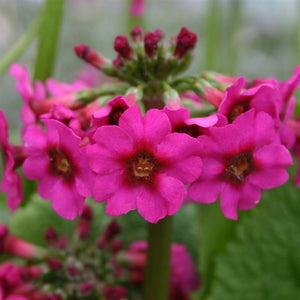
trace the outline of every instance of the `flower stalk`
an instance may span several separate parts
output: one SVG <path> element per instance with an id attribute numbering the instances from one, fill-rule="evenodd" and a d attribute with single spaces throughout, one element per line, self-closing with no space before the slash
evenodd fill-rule
<path id="1" fill-rule="evenodd" d="M 156 224 L 149 223 L 148 230 L 148 245 L 147 260 L 145 280 L 144 287 L 144 291 L 145 295 L 144 300 L 164 300 L 168 299 L 169 289 L 170 267 L 170 251 L 172 231 L 172 217 L 167 216 Z"/>
<path id="2" fill-rule="evenodd" d="M 46 0 L 45 6 L 43 14 L 43 20 L 40 29 L 39 36 L 38 49 L 35 64 L 34 80 L 38 79 L 39 80 L 44 81 L 51 76 L 53 71 L 55 60 L 59 36 L 63 13 L 64 5 L 65 0 Z"/>

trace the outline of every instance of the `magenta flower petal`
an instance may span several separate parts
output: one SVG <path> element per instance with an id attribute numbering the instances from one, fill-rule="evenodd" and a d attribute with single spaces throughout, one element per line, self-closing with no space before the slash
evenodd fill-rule
<path id="1" fill-rule="evenodd" d="M 225 217 L 235 220 L 237 220 L 238 219 L 237 210 L 238 203 L 240 199 L 240 194 L 238 190 L 236 188 L 229 184 L 225 184 L 225 185 L 220 197 L 221 210 Z"/>
<path id="2" fill-rule="evenodd" d="M 95 172 L 100 173 L 104 173 L 108 174 L 113 173 L 121 168 L 122 168 L 122 166 L 118 160 L 113 156 L 114 154 L 115 153 L 111 152 L 96 144 L 93 145 L 88 145 L 87 148 L 86 146 L 88 163 L 91 169 Z"/>
<path id="3" fill-rule="evenodd" d="M 116 173 L 104 175 L 97 175 L 95 181 L 93 190 L 95 199 L 95 201 L 100 202 L 107 200 L 109 198 L 117 191 L 118 187 L 122 186 L 122 172 L 118 172 Z"/>
<path id="4" fill-rule="evenodd" d="M 202 146 L 197 139 L 193 138 L 186 134 L 174 133 L 170 133 L 172 134 L 167 135 L 163 141 L 157 146 L 157 155 L 160 159 L 165 160 L 172 162 L 178 161 L 188 156 L 197 154 L 201 150 Z"/>
<path id="5" fill-rule="evenodd" d="M 168 210 L 168 215 L 172 215 L 176 213 L 180 207 L 183 201 L 183 198 L 186 194 L 187 193 L 183 183 L 179 180 L 175 178 L 161 174 L 159 174 L 157 180 L 158 184 L 157 188 L 162 197 L 167 201 L 169 205 Z"/>
<path id="6" fill-rule="evenodd" d="M 271 145 L 263 147 L 259 149 L 255 152 L 254 157 L 256 165 L 260 167 L 260 168 L 271 167 L 285 167 L 293 164 L 292 158 L 289 151 L 283 146 L 278 144 L 273 144 L 275 145 Z"/>
<path id="7" fill-rule="evenodd" d="M 140 190 L 136 200 L 137 204 L 137 208 L 140 215 L 147 221 L 152 223 L 156 223 L 161 219 L 165 217 L 168 213 L 168 204 L 167 200 L 160 195 L 156 190 L 149 189 L 144 187 L 140 187 Z"/>
<path id="8" fill-rule="evenodd" d="M 242 210 L 247 210 L 252 208 L 259 203 L 261 196 L 261 189 L 258 187 L 251 184 L 246 184 L 243 186 L 241 198 L 238 204 L 238 208 Z"/>
<path id="9" fill-rule="evenodd" d="M 49 166 L 49 159 L 47 155 L 42 152 L 38 155 L 37 155 L 29 157 L 24 161 L 23 166 L 23 171 L 25 176 L 29 179 L 34 180 L 42 178 L 48 170 Z"/>
<path id="10" fill-rule="evenodd" d="M 165 170 L 166 174 L 173 177 L 177 178 L 183 182 L 184 184 L 190 183 L 197 179 L 201 173 L 202 169 L 202 161 L 200 157 L 198 156 L 190 156 L 188 157 L 183 159 L 172 165 Z"/>
<path id="11" fill-rule="evenodd" d="M 137 106 L 133 106 L 133 107 L 125 111 L 122 115 L 119 120 L 119 126 L 129 134 L 138 142 L 140 142 L 144 133 L 143 124 L 143 120 L 142 116 L 140 112 L 140 108 Z"/>
<path id="12" fill-rule="evenodd" d="M 57 183 L 59 180 L 59 178 L 53 175 L 49 175 L 48 173 L 48 176 L 46 176 L 40 179 L 39 184 L 38 182 L 37 190 L 41 197 L 45 199 L 51 199 L 53 193 L 55 193 L 55 187 Z"/>
<path id="13" fill-rule="evenodd" d="M 106 210 L 105 208 L 106 213 L 112 216 L 117 216 L 123 214 L 125 214 L 134 209 L 136 209 L 137 205 L 136 204 L 136 199 L 139 192 L 139 189 L 134 188 L 129 186 L 125 186 L 123 185 L 115 192 L 113 196 L 108 199 L 107 201 Z"/>
<path id="14" fill-rule="evenodd" d="M 56 192 L 52 193 L 51 200 L 52 206 L 56 213 L 62 217 L 69 220 L 73 220 L 76 216 L 80 215 L 83 209 L 85 197 L 79 195 L 76 188 L 71 184 L 66 184 L 59 180 L 53 188 Z"/>
<path id="15" fill-rule="evenodd" d="M 23 136 L 23 140 L 25 145 L 25 150 L 29 155 L 33 155 L 37 153 L 40 153 L 41 149 L 46 149 L 47 141 L 46 135 L 42 129 L 43 128 L 40 125 L 34 126 L 27 127 L 26 131 Z"/>
<path id="16" fill-rule="evenodd" d="M 267 113 L 261 112 L 259 113 L 258 113 L 256 117 L 256 121 L 254 124 L 255 137 L 255 141 L 257 145 L 257 147 L 260 147 L 264 145 L 269 144 L 276 142 L 278 142 L 278 137 L 276 134 L 275 129 L 275 125 L 273 120 Z"/>
<path id="17" fill-rule="evenodd" d="M 204 203 L 212 203 L 216 201 L 219 195 L 223 189 L 224 184 L 220 181 L 214 180 L 210 180 L 208 181 L 199 181 L 192 184 L 189 188 L 189 195 L 191 199 L 197 202 Z"/>
<path id="18" fill-rule="evenodd" d="M 125 156 L 130 154 L 132 153 L 134 148 L 133 141 L 130 135 L 127 133 L 121 128 L 117 126 L 102 126 L 96 130 L 96 134 L 95 132 L 94 137 L 96 143 L 104 148 L 108 149 L 112 154 L 111 156 L 112 156 L 116 153 L 117 154 L 121 154 Z"/>
<path id="19" fill-rule="evenodd" d="M 281 167 L 274 167 L 272 168 L 259 170 L 255 172 L 248 176 L 249 183 L 250 183 L 259 187 L 263 189 L 269 189 L 274 188 L 285 183 L 288 180 L 289 176 L 287 171 Z"/>
<path id="20" fill-rule="evenodd" d="M 148 111 L 147 112 L 144 118 L 144 134 L 146 138 L 145 144 L 148 146 L 155 144 L 159 144 L 165 137 L 168 133 L 171 133 L 171 125 L 169 120 L 165 113 L 161 112 L 163 111 L 153 109 Z"/>

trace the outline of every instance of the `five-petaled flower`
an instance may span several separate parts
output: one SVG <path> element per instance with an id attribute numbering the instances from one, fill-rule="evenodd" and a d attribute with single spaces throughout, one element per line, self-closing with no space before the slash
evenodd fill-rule
<path id="1" fill-rule="evenodd" d="M 36 127 L 29 129 L 24 136 L 26 146 L 25 148 L 28 155 L 23 165 L 23 170 L 26 177 L 33 180 L 39 180 L 37 189 L 41 197 L 47 199 L 51 200 L 53 209 L 62 217 L 69 219 L 73 219 L 82 213 L 85 197 L 90 196 L 90 184 L 93 180 L 93 175 L 87 165 L 83 149 L 80 148 L 81 139 L 75 135 L 73 131 L 65 125 L 56 120 L 44 119 L 43 121 L 47 129 L 47 133 Z"/>
<path id="2" fill-rule="evenodd" d="M 253 207 L 261 200 L 261 189 L 270 189 L 285 183 L 288 179 L 287 167 L 292 164 L 292 158 L 286 147 L 279 143 L 278 137 L 275 131 L 274 122 L 270 116 L 264 112 L 259 112 L 255 115 L 255 110 L 252 109 L 247 112 L 242 114 L 231 124 L 221 127 L 211 127 L 209 131 L 209 135 L 203 135 L 198 138 L 203 146 L 200 154 L 203 160 L 203 171 L 198 180 L 191 185 L 189 191 L 189 195 L 194 201 L 205 203 L 211 203 L 217 200 L 220 194 L 221 209 L 226 218 L 237 219 L 237 208 L 243 210 L 247 210 Z"/>
<path id="3" fill-rule="evenodd" d="M 138 106 L 133 106 L 125 111 L 119 119 L 119 126 L 102 126 L 97 129 L 94 136 L 95 144 L 87 146 L 88 163 L 92 170 L 97 173 L 93 190 L 95 200 L 99 202 L 107 200 L 106 213 L 115 216 L 124 214 L 131 210 L 136 209 L 147 221 L 155 223 L 166 216 L 175 214 L 181 205 L 186 192 L 185 185 L 191 183 L 200 175 L 202 167 L 201 158 L 196 154 L 200 148 L 199 142 L 186 134 L 173 133 L 169 119 L 165 113 L 156 109 L 149 110 L 143 118 Z"/>

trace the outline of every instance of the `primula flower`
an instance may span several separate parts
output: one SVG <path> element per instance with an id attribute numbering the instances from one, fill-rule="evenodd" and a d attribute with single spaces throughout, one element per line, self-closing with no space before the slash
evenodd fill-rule
<path id="1" fill-rule="evenodd" d="M 144 14 L 146 6 L 145 0 L 131 0 L 130 13 L 133 17 L 138 18 L 142 16 Z"/>
<path id="2" fill-rule="evenodd" d="M 107 200 L 106 213 L 113 216 L 124 214 L 131 210 L 136 209 L 147 221 L 155 223 L 166 216 L 175 214 L 181 205 L 186 192 L 184 184 L 190 183 L 196 179 L 201 172 L 202 163 L 200 157 L 195 155 L 199 146 L 198 141 L 185 134 L 171 133 L 172 128 L 169 120 L 164 112 L 154 109 L 148 111 L 144 118 L 141 114 L 139 107 L 133 106 L 125 111 L 119 119 L 119 126 L 103 126 L 97 129 L 94 138 L 96 144 L 87 146 L 88 163 L 93 171 L 97 173 L 93 193 L 96 201 L 101 202 Z"/>
<path id="3" fill-rule="evenodd" d="M 203 160 L 203 172 L 197 181 L 192 184 L 189 189 L 189 195 L 194 201 L 205 203 L 210 203 L 215 202 L 220 194 L 221 209 L 226 218 L 238 219 L 237 208 L 247 210 L 253 207 L 260 201 L 262 189 L 270 189 L 283 184 L 288 180 L 288 173 L 285 169 L 292 164 L 292 159 L 288 150 L 282 145 L 278 143 L 278 139 L 274 127 L 274 123 L 272 119 L 268 114 L 263 112 L 255 113 L 254 108 L 249 111 L 241 115 L 231 124 L 221 127 L 211 127 L 208 136 L 203 135 L 197 138 L 202 143 L 203 148 L 200 153 Z"/>
<path id="4" fill-rule="evenodd" d="M 218 109 L 218 113 L 223 114 L 228 118 L 228 122 L 231 123 L 238 117 L 245 112 L 253 108 L 254 108 L 256 112 L 263 111 L 269 114 L 273 118 L 276 123 L 280 122 L 279 117 L 282 107 L 281 95 L 278 86 L 267 84 L 262 84 L 256 87 L 244 90 L 246 83 L 246 78 L 240 77 L 233 85 L 226 89 L 224 97 L 220 104 Z"/>
<path id="5" fill-rule="evenodd" d="M 15 157 L 17 148 L 15 148 L 9 143 L 8 136 L 8 125 L 4 113 L 0 109 L 0 147 L 3 164 L 3 171 L 1 184 L 0 189 L 5 192 L 6 192 L 7 196 L 7 204 L 9 208 L 13 211 L 17 208 L 18 205 L 21 201 L 23 197 L 22 183 L 20 175 L 15 171 L 16 165 Z"/>
<path id="6" fill-rule="evenodd" d="M 28 259 L 33 258 L 37 250 L 37 248 L 32 244 L 28 242 L 22 240 L 10 233 L 8 228 L 5 224 L 1 223 L 0 224 L 0 254 L 2 253 L 13 254 Z"/>
<path id="7" fill-rule="evenodd" d="M 194 118 L 190 118 L 190 112 L 187 108 L 171 109 L 168 107 L 164 107 L 163 111 L 166 113 L 171 123 L 173 132 L 185 133 L 195 138 L 202 134 L 206 133 L 207 128 L 214 126 L 223 126 L 227 124 L 227 119 L 223 115 L 217 114 L 213 114 L 209 116 L 205 117 Z"/>
<path id="8" fill-rule="evenodd" d="M 90 195 L 89 187 L 93 179 L 90 171 L 87 165 L 83 149 L 79 147 L 81 139 L 73 133 L 73 131 L 58 121 L 44 119 L 43 121 L 47 129 L 47 134 L 39 129 L 28 130 L 24 137 L 26 144 L 26 151 L 29 157 L 24 161 L 23 170 L 26 177 L 33 180 L 39 180 L 37 189 L 41 197 L 47 199 L 51 200 L 53 209 L 62 217 L 68 219 L 73 219 L 82 212 L 84 204 L 85 197 Z"/>

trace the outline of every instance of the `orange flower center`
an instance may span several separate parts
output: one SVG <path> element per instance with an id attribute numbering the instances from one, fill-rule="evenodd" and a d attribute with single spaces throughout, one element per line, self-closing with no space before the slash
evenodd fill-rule
<path id="1" fill-rule="evenodd" d="M 72 172 L 72 168 L 70 163 L 66 155 L 62 152 L 56 149 L 52 149 L 49 151 L 49 155 L 52 169 L 55 174 L 63 177 L 66 178 L 70 177 L 70 176 Z"/>
<path id="2" fill-rule="evenodd" d="M 245 152 L 231 158 L 228 163 L 226 169 L 225 173 L 225 177 L 230 180 L 237 184 L 239 184 L 243 183 L 246 177 L 250 174 L 254 167 L 252 153 L 250 152 Z"/>
<path id="3" fill-rule="evenodd" d="M 152 183 L 154 174 L 156 173 L 159 167 L 159 163 L 153 155 L 143 150 L 143 151 L 139 153 L 130 159 L 128 165 L 128 169 L 130 176 L 130 181 L 132 182 L 139 183 L 143 182 L 144 183 Z"/>

